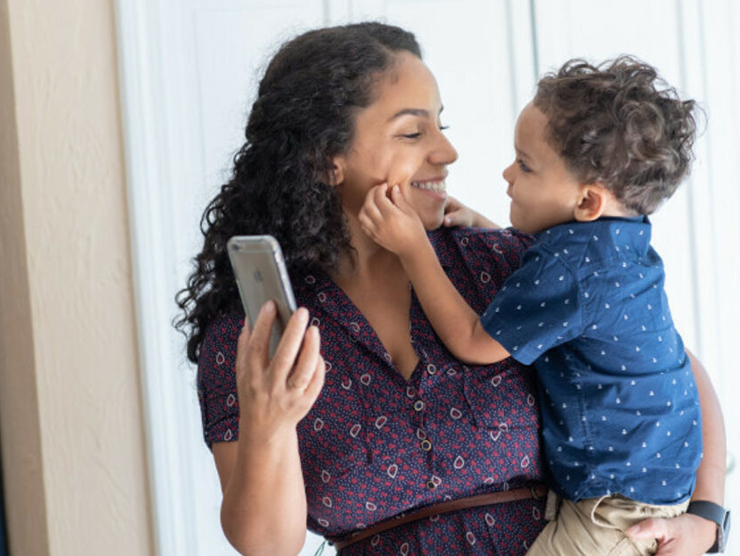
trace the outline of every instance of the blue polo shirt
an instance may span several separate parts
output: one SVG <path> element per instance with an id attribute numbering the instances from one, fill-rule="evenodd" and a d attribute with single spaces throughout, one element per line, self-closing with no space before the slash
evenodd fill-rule
<path id="1" fill-rule="evenodd" d="M 512 274 L 481 318 L 482 326 L 520 362 L 535 365 L 540 381 L 544 449 L 556 490 L 573 500 L 617 493 L 642 502 L 653 504 L 675 504 L 690 498 L 702 450 L 701 421 L 698 393 L 683 343 L 673 324 L 664 289 L 664 271 L 661 258 L 650 245 L 651 225 L 646 217 L 632 218 L 603 218 L 590 223 L 573 222 L 551 228 L 539 234 L 534 244 L 525 254 L 520 268 Z"/>

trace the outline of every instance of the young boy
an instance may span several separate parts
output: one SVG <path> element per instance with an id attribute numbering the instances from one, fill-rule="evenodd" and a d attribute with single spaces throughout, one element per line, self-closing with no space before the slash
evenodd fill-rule
<path id="1" fill-rule="evenodd" d="M 665 87 L 653 68 L 626 56 L 598 68 L 576 59 L 540 81 L 535 98 L 519 115 L 515 133 L 516 160 L 503 172 L 511 199 L 510 218 L 513 226 L 536 237 L 517 269 L 479 319 L 447 279 L 434 254 L 421 223 L 396 186 L 388 199 L 384 185 L 370 193 L 359 221 L 379 244 L 398 254 L 438 335 L 455 356 L 468 363 L 489 364 L 511 356 L 525 364 L 534 364 L 540 381 L 544 449 L 555 491 L 564 498 L 557 520 L 549 524 L 527 554 L 598 555 L 624 548 L 630 554 L 652 554 L 656 544 L 640 543 L 622 533 L 632 524 L 649 517 L 673 517 L 685 511 L 692 492 L 702 444 L 698 394 L 683 343 L 673 325 L 664 289 L 663 261 L 650 245 L 651 225 L 647 217 L 671 196 L 689 170 L 695 133 L 694 101 L 680 101 L 674 89 Z"/>

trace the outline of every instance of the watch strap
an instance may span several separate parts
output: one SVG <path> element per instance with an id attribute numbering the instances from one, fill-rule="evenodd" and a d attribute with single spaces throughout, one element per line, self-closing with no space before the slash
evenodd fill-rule
<path id="1" fill-rule="evenodd" d="M 717 532 L 717 537 L 715 542 L 708 552 L 711 553 L 724 552 L 729 531 L 730 521 L 730 512 L 723 507 L 715 503 L 708 501 L 691 501 L 688 507 L 687 513 L 693 514 L 716 523 L 718 527 Z"/>

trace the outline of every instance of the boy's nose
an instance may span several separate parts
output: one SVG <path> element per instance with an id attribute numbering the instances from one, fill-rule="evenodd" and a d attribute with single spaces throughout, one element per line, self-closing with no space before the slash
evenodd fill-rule
<path id="1" fill-rule="evenodd" d="M 508 184 L 512 184 L 513 182 L 514 175 L 515 169 L 514 170 L 515 163 L 512 163 L 503 170 L 502 175 L 504 179 Z"/>

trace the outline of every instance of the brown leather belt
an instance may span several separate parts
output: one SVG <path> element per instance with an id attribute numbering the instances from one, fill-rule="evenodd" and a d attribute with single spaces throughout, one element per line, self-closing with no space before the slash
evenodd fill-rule
<path id="1" fill-rule="evenodd" d="M 459 510 L 477 507 L 533 498 L 537 500 L 544 499 L 547 495 L 549 489 L 546 485 L 538 483 L 528 488 L 524 488 L 499 492 L 483 494 L 460 499 L 444 501 L 398 517 L 386 520 L 346 536 L 332 539 L 328 539 L 334 546 L 338 550 L 393 528 L 435 515 L 439 515 Z"/>

